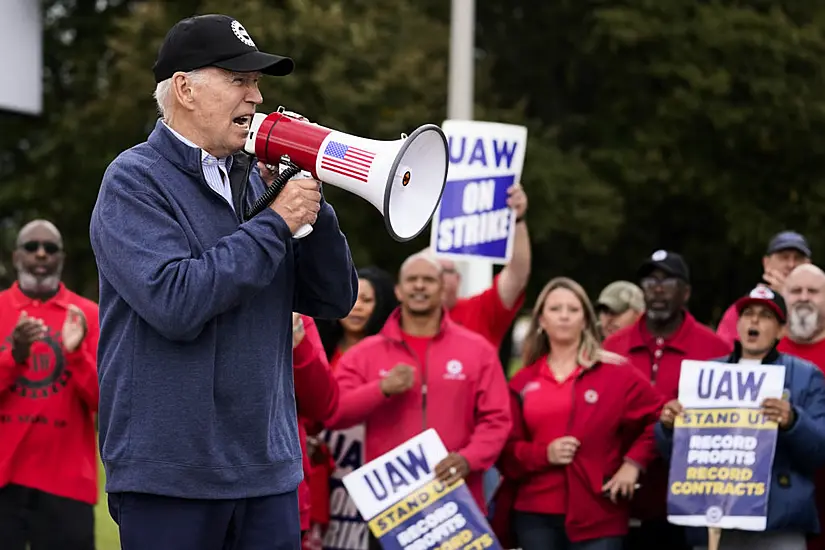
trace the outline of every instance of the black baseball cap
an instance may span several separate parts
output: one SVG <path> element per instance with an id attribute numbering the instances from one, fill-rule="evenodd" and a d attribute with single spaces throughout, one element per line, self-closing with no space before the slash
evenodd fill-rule
<path id="1" fill-rule="evenodd" d="M 775 314 L 782 325 L 786 322 L 787 314 L 786 305 L 782 295 L 765 286 L 757 286 L 747 295 L 737 300 L 734 305 L 739 316 L 747 306 L 753 304 L 761 304 L 770 308 Z"/>
<path id="2" fill-rule="evenodd" d="M 243 26 L 235 19 L 226 15 L 208 14 L 183 19 L 174 25 L 166 35 L 153 68 L 156 83 L 168 79 L 177 71 L 186 72 L 205 67 L 212 66 L 236 72 L 248 72 L 259 71 L 265 74 L 275 76 L 286 76 L 294 70 L 294 61 L 287 57 L 261 52 Z"/>
<path id="3" fill-rule="evenodd" d="M 637 272 L 637 277 L 641 279 L 651 274 L 654 270 L 658 269 L 663 271 L 669 275 L 683 280 L 689 283 L 689 269 L 683 257 L 677 253 L 663 250 L 657 250 L 648 258 L 641 265 Z"/>
<path id="4" fill-rule="evenodd" d="M 811 249 L 806 239 L 799 233 L 792 231 L 782 231 L 774 236 L 769 243 L 767 248 L 766 255 L 770 255 L 783 250 L 797 250 L 806 257 L 811 258 Z"/>

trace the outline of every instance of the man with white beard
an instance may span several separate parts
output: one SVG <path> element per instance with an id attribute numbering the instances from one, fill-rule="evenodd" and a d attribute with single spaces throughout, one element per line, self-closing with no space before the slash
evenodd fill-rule
<path id="1" fill-rule="evenodd" d="M 821 370 L 825 371 L 825 271 L 812 264 L 802 264 L 795 268 L 785 280 L 784 295 L 788 308 L 788 322 L 786 334 L 777 347 L 778 351 L 803 358 L 817 365 Z M 819 469 L 816 474 L 816 503 L 820 525 L 820 534 L 808 539 L 807 550 L 825 550 L 825 469 Z"/>

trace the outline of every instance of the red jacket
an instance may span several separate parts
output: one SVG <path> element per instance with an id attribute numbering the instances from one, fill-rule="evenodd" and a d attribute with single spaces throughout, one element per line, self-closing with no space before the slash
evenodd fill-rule
<path id="1" fill-rule="evenodd" d="M 728 355 L 733 349 L 707 327 L 699 323 L 689 312 L 685 311 L 685 319 L 680 328 L 667 339 L 653 337 L 647 330 L 644 316 L 636 323 L 618 331 L 607 338 L 604 343 L 604 349 L 627 357 L 659 391 L 668 400 L 677 399 L 682 360 L 707 360 Z M 650 466 L 640 482 L 643 486 L 633 500 L 632 516 L 640 520 L 657 519 L 664 520 L 666 516 L 668 469 L 667 463 L 658 457 Z"/>
<path id="2" fill-rule="evenodd" d="M 36 489 L 55 495 L 95 505 L 98 497 L 98 474 L 97 443 L 94 416 L 97 410 L 99 393 L 96 363 L 99 330 L 97 305 L 65 288 L 62 284 L 54 297 L 44 302 L 26 297 L 16 284 L 0 293 L 0 334 L 4 340 L 0 346 L 0 487 L 12 483 Z M 25 310 L 29 316 L 41 318 L 49 328 L 46 340 L 33 344 L 27 365 L 16 364 L 11 355 L 11 335 L 20 313 Z M 88 328 L 87 335 L 78 350 L 69 354 L 62 346 L 62 328 L 70 303 L 84 311 Z"/>
<path id="3" fill-rule="evenodd" d="M 372 460 L 427 429 L 435 428 L 448 451 L 457 452 L 467 460 L 471 471 L 466 483 L 482 510 L 486 510 L 482 484 L 482 473 L 495 463 L 509 432 L 511 423 L 506 382 L 496 349 L 485 338 L 451 321 L 447 313 L 443 312 L 440 329 L 429 345 L 427 364 L 421 365 L 403 342 L 400 321 L 400 309 L 395 310 L 379 334 L 362 340 L 343 355 L 335 371 L 341 392 L 339 407 L 335 415 L 327 424 L 327 428 L 342 429 L 365 422 L 365 459 Z M 403 394 L 385 397 L 380 388 L 381 379 L 398 363 L 417 365 L 415 386 Z"/>
<path id="4" fill-rule="evenodd" d="M 616 472 L 625 460 L 630 460 L 643 469 L 657 457 L 653 431 L 664 401 L 637 369 L 617 357 L 620 364 L 603 362 L 582 370 L 573 383 L 573 406 L 566 434 L 579 439 L 580 445 L 572 462 L 564 467 L 567 490 L 565 521 L 567 536 L 573 542 L 616 536 L 624 536 L 628 531 L 629 507 L 625 502 L 613 503 L 603 495 L 602 487 Z M 503 493 L 510 493 L 510 501 L 518 485 L 530 483 L 532 477 L 555 466 L 549 465 L 546 448 L 550 442 L 533 441 L 525 426 L 521 412 L 521 402 L 528 398 L 541 369 L 548 368 L 546 355 L 531 365 L 520 370 L 510 381 L 510 400 L 513 419 L 513 427 L 498 464 L 506 485 L 497 495 L 493 527 L 506 547 L 508 523 L 506 519 L 512 511 L 504 501 Z M 639 433 L 624 453 L 627 430 Z"/>
<path id="5" fill-rule="evenodd" d="M 293 359 L 294 381 L 298 419 L 299 436 L 301 445 L 304 478 L 299 486 L 298 491 L 301 527 L 302 532 L 310 527 L 311 496 L 309 481 L 311 466 L 306 443 L 307 436 L 305 423 L 324 422 L 332 415 L 338 404 L 339 395 L 337 383 L 332 376 L 315 322 L 311 317 L 302 315 L 305 332 L 304 340 L 293 350 Z"/>
<path id="6" fill-rule="evenodd" d="M 503 304 L 499 294 L 498 288 L 500 273 L 493 278 L 491 287 L 476 295 L 464 298 L 459 298 L 449 313 L 451 319 L 458 324 L 475 332 L 486 338 L 496 348 L 500 347 L 505 336 L 524 303 L 525 297 L 523 290 L 512 307 L 508 308 Z"/>

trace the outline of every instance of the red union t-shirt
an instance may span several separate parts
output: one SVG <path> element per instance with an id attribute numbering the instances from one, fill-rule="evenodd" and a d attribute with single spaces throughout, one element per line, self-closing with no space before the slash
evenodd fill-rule
<path id="1" fill-rule="evenodd" d="M 459 299 L 449 313 L 450 318 L 455 322 L 482 336 L 498 349 L 501 345 L 504 337 L 519 311 L 523 305 L 525 298 L 525 291 L 521 293 L 512 307 L 508 309 L 502 302 L 498 290 L 499 274 L 494 277 L 492 286 L 483 292 L 471 297 Z"/>
<path id="2" fill-rule="evenodd" d="M 62 284 L 57 294 L 46 302 L 27 298 L 15 283 L 11 288 L 0 293 L 0 413 L 0 486 L 11 483 L 94 505 L 98 497 L 97 443 L 94 419 L 99 399 L 96 359 L 99 326 L 97 305 L 66 289 Z M 34 343 L 27 364 L 16 364 L 11 355 L 11 334 L 20 314 L 24 309 L 29 316 L 41 318 L 48 327 L 48 334 L 44 341 Z M 61 331 L 70 303 L 84 311 L 88 327 L 87 335 L 78 350 L 69 354 L 62 346 Z"/>

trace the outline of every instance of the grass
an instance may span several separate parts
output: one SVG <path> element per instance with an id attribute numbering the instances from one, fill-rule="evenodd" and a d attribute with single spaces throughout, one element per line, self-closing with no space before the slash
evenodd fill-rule
<path id="1" fill-rule="evenodd" d="M 99 476 L 100 482 L 98 503 L 95 508 L 95 524 L 96 550 L 120 550 L 121 547 L 119 537 L 117 526 L 112 519 L 108 510 L 107 497 L 105 491 L 105 473 L 102 464 L 99 464 Z"/>

